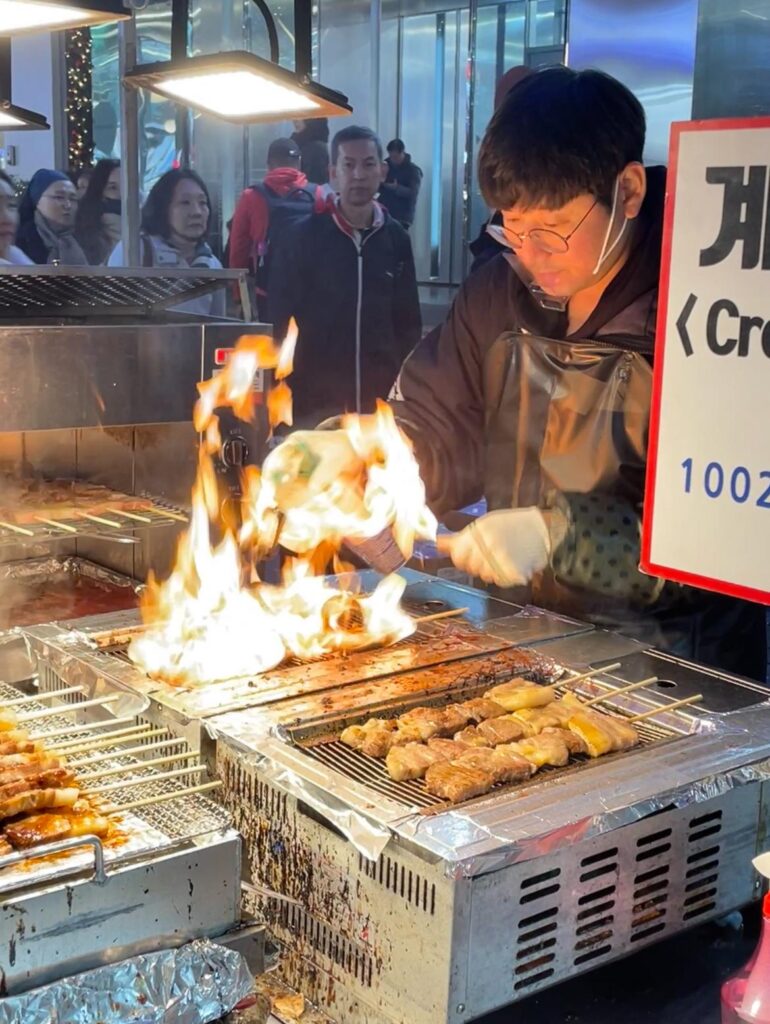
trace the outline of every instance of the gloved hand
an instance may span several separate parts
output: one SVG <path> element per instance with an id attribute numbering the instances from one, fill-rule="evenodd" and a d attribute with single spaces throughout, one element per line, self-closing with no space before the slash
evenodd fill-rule
<path id="1" fill-rule="evenodd" d="M 294 432 L 268 455 L 263 464 L 263 480 L 273 488 L 277 507 L 283 512 L 304 507 L 310 499 L 327 491 L 341 482 L 356 492 L 360 491 L 365 464 L 354 450 L 345 432 L 341 430 L 308 430 Z"/>
<path id="2" fill-rule="evenodd" d="M 542 511 L 536 507 L 497 510 L 480 517 L 463 530 L 452 535 L 438 537 L 438 549 L 447 553 L 456 567 L 487 582 L 500 586 L 520 586 L 528 583 L 536 573 L 545 568 L 549 561 L 551 552 L 551 541 L 547 522 Z"/>

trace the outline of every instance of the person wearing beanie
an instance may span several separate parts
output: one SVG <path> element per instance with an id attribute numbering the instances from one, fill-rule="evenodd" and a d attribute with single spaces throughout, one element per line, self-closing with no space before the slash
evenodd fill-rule
<path id="1" fill-rule="evenodd" d="M 77 207 L 77 195 L 75 186 L 65 173 L 50 169 L 40 169 L 32 177 L 22 199 L 19 214 L 20 224 L 16 244 L 35 264 L 48 264 L 55 263 L 63 265 L 86 266 L 88 262 L 74 235 L 75 216 Z"/>

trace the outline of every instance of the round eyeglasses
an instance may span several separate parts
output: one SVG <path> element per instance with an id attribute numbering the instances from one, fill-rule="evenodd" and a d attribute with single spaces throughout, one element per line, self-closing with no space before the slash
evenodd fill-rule
<path id="1" fill-rule="evenodd" d="M 532 244 L 541 251 L 551 254 L 566 253 L 569 249 L 569 241 L 588 217 L 598 202 L 597 197 L 577 224 L 568 235 L 564 236 L 554 230 L 537 228 L 524 232 L 516 232 L 503 226 L 501 231 L 508 245 L 515 251 L 521 250 L 525 240 L 529 239 Z"/>

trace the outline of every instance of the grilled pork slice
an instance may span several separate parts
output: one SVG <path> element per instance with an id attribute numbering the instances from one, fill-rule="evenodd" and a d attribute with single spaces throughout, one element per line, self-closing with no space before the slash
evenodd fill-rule
<path id="1" fill-rule="evenodd" d="M 518 740 L 529 734 L 525 725 L 511 715 L 487 720 L 476 726 L 479 733 L 489 739 L 491 746 Z"/>
<path id="2" fill-rule="evenodd" d="M 522 740 L 510 746 L 513 750 L 527 759 L 538 769 L 547 765 L 556 766 L 562 766 L 567 764 L 569 760 L 569 750 L 563 738 L 558 735 L 541 734 L 537 736 Z"/>
<path id="3" fill-rule="evenodd" d="M 559 737 L 564 741 L 571 756 L 577 754 L 585 754 L 588 752 L 584 740 L 576 733 L 567 728 L 557 727 L 546 727 L 541 731 L 539 735 L 544 736 L 554 735 Z"/>
<path id="4" fill-rule="evenodd" d="M 397 726 L 397 719 L 387 719 L 371 718 L 362 725 L 352 725 L 343 730 L 340 736 L 341 742 L 355 749 L 360 749 L 365 740 L 373 733 L 392 732 Z"/>
<path id="5" fill-rule="evenodd" d="M 500 704 L 495 701 L 484 697 L 479 698 L 473 698 L 463 702 L 458 706 L 468 713 L 469 720 L 477 723 L 506 714 L 506 709 Z"/>
<path id="6" fill-rule="evenodd" d="M 429 767 L 425 774 L 425 784 L 428 791 L 435 796 L 453 803 L 458 803 L 488 792 L 494 786 L 494 778 L 490 773 L 479 768 L 464 766 L 451 762 L 440 762 Z"/>
<path id="7" fill-rule="evenodd" d="M 480 748 L 466 752 L 452 762 L 455 765 L 480 769 L 490 774 L 496 782 L 515 782 L 527 779 L 534 773 L 535 767 L 531 762 L 511 749 L 502 746 L 491 749 L 484 749 Z"/>
<path id="8" fill-rule="evenodd" d="M 0 742 L 0 757 L 21 753 L 32 753 L 44 750 L 43 744 L 34 741 L 26 740 L 21 741 Z M 0 733 L 0 736 L 9 734 Z"/>
<path id="9" fill-rule="evenodd" d="M 518 678 L 505 683 L 500 684 L 485 692 L 484 696 L 500 704 L 509 712 L 515 712 L 524 708 L 540 707 L 551 703 L 555 698 L 555 690 L 553 686 L 545 686 Z"/>
<path id="10" fill-rule="evenodd" d="M 598 757 L 608 753 L 631 748 L 639 743 L 639 734 L 633 725 L 618 718 L 611 717 L 595 711 L 585 709 L 575 713 L 568 723 L 570 731 L 578 735 L 583 742 L 587 753 L 592 757 Z"/>
<path id="11" fill-rule="evenodd" d="M 454 735 L 454 739 L 457 741 L 473 747 L 490 747 L 492 744 L 489 738 L 479 731 L 478 726 L 470 726 L 460 731 Z"/>
<path id="12" fill-rule="evenodd" d="M 13 848 L 9 842 L 4 837 L 0 836 L 0 858 L 13 853 Z"/>
<path id="13" fill-rule="evenodd" d="M 441 753 L 447 760 L 451 760 L 459 756 L 463 753 L 470 749 L 467 745 L 459 741 L 447 738 L 433 738 L 427 741 L 428 748 L 434 751 Z"/>
<path id="14" fill-rule="evenodd" d="M 515 713 L 515 717 L 526 725 L 530 730 L 529 735 L 534 735 L 549 727 L 566 728 L 569 720 L 575 712 L 575 707 L 558 700 L 556 700 L 544 707 L 532 708 L 523 708 Z"/>
<path id="15" fill-rule="evenodd" d="M 74 787 L 55 789 L 29 789 L 14 796 L 0 803 L 0 820 L 8 819 L 20 814 L 52 808 L 72 807 L 79 797 L 79 790 Z"/>
<path id="16" fill-rule="evenodd" d="M 393 780 L 399 782 L 420 778 L 424 775 L 427 767 L 447 759 L 441 752 L 419 742 L 413 742 L 408 744 L 391 747 L 386 758 L 386 766 L 388 773 Z"/>
<path id="17" fill-rule="evenodd" d="M 21 792 L 34 789 L 56 789 L 72 785 L 75 780 L 74 772 L 66 768 L 53 767 L 31 774 L 24 778 L 13 781 L 0 786 L 0 804 L 11 797 Z"/>
<path id="18" fill-rule="evenodd" d="M 18 726 L 18 719 L 16 714 L 10 709 L 4 708 L 0 708 L 0 733 L 8 731 L 16 730 Z"/>
<path id="19" fill-rule="evenodd" d="M 103 837 L 109 833 L 110 824 L 108 819 L 89 808 L 85 810 L 78 810 L 76 805 L 71 810 L 33 815 L 26 817 L 20 821 L 6 826 L 4 831 L 5 839 L 18 849 L 24 849 L 45 843 L 53 842 L 64 839 L 88 835 Z"/>
<path id="20" fill-rule="evenodd" d="M 0 786 L 31 777 L 42 771 L 66 766 L 64 759 L 38 752 L 34 754 L 15 755 L 6 759 L 0 759 Z M 17 759 L 19 763 L 6 766 L 5 761 Z"/>

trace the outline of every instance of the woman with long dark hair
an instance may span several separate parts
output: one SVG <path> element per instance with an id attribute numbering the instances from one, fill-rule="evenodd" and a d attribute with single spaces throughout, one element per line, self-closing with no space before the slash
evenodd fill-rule
<path id="1" fill-rule="evenodd" d="M 207 241 L 211 207 L 209 192 L 204 182 L 196 172 L 188 169 L 172 169 L 159 178 L 151 190 L 142 210 L 140 242 L 140 265 L 148 267 L 191 267 L 221 270 L 222 266 Z M 216 316 L 223 315 L 225 310 L 225 295 L 223 290 L 191 300 L 177 308 L 187 311 Z M 109 259 L 108 266 L 124 266 L 125 262 L 122 243 L 118 243 Z"/>
<path id="2" fill-rule="evenodd" d="M 121 238 L 121 197 L 120 164 L 118 160 L 102 159 L 96 164 L 84 194 L 79 203 L 75 221 L 75 236 L 91 265 L 103 265 Z"/>
<path id="3" fill-rule="evenodd" d="M 14 182 L 4 171 L 0 170 L 0 265 L 32 265 L 33 261 L 19 248 L 15 244 L 19 221 L 19 202 Z"/>

